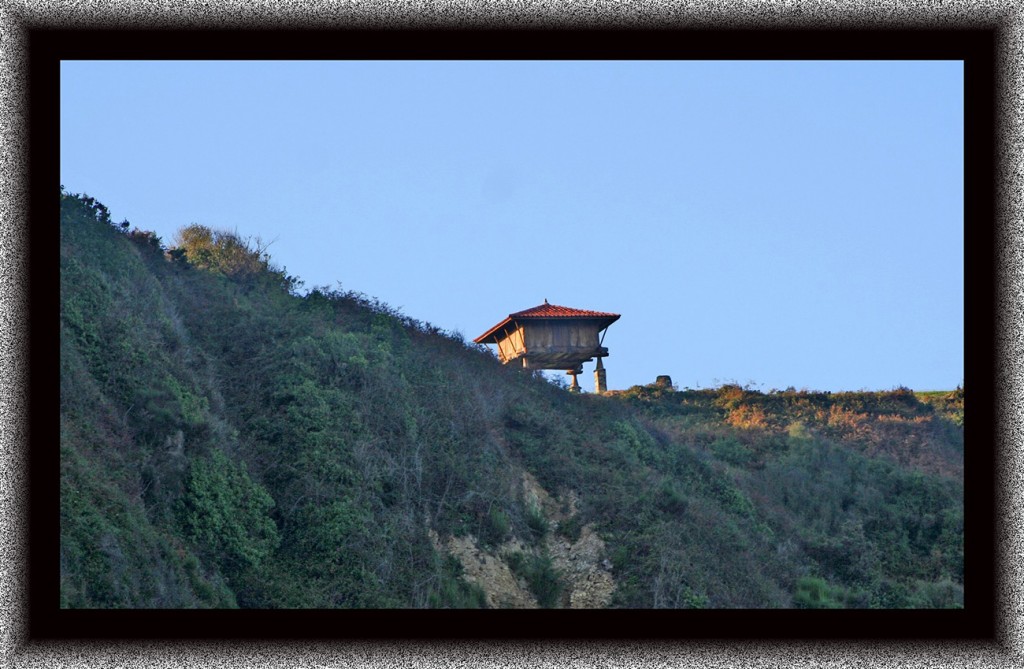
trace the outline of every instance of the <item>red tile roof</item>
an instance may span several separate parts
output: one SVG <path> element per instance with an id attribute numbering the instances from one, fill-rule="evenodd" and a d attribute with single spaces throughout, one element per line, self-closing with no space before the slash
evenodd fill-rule
<path id="1" fill-rule="evenodd" d="M 601 325 L 602 329 L 620 318 L 620 314 L 578 309 L 550 304 L 546 300 L 543 304 L 511 314 L 505 319 L 475 339 L 475 343 L 482 343 L 486 340 L 496 341 L 495 333 L 514 320 L 544 319 L 589 319 L 607 321 Z"/>
<path id="2" fill-rule="evenodd" d="M 619 319 L 620 315 L 612 313 L 578 309 L 550 304 L 546 302 L 544 304 L 528 309 L 510 314 L 508 318 L 609 318 Z"/>

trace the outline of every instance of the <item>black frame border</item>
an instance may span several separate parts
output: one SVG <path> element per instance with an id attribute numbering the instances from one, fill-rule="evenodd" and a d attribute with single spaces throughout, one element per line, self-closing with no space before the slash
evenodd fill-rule
<path id="1" fill-rule="evenodd" d="M 965 545 L 965 609 L 950 611 L 837 611 L 833 612 L 726 610 L 680 611 L 617 610 L 603 611 L 141 611 L 59 610 L 56 582 L 45 575 L 56 573 L 58 549 L 52 521 L 57 515 L 54 448 L 59 436 L 53 410 L 59 372 L 53 352 L 58 345 L 56 278 L 52 238 L 43 232 L 29 232 L 30 321 L 29 464 L 28 631 L 31 639 L 468 639 L 797 639 L 993 639 L 996 635 L 996 409 L 996 182 L 997 170 L 997 29 L 731 30 L 614 29 L 324 30 L 66 30 L 41 27 L 28 30 L 29 231 L 46 231 L 57 216 L 56 186 L 59 180 L 59 61 L 67 59 L 464 59 L 665 59 L 738 60 L 947 59 L 964 61 L 965 141 L 965 387 L 971 387 L 971 416 L 966 428 L 965 526 L 970 528 Z"/>

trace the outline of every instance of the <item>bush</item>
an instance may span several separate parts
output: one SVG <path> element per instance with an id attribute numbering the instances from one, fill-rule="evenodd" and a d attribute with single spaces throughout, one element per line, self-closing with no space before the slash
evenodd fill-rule
<path id="1" fill-rule="evenodd" d="M 513 573 L 525 580 L 530 590 L 542 608 L 552 608 L 558 605 L 566 585 L 561 581 L 561 574 L 554 567 L 550 556 L 544 555 L 540 556 L 515 552 L 507 555 L 506 560 Z"/>
<path id="2" fill-rule="evenodd" d="M 268 514 L 274 504 L 273 499 L 261 486 L 251 480 L 244 466 L 234 465 L 221 451 L 215 450 L 209 458 L 202 458 L 192 461 L 186 480 L 184 497 L 179 506 L 179 517 L 186 537 L 217 563 L 226 574 L 236 574 L 245 569 L 259 564 L 278 546 L 279 540 L 276 526 Z"/>
<path id="3" fill-rule="evenodd" d="M 575 515 L 559 522 L 557 526 L 558 533 L 570 541 L 574 543 L 579 540 L 582 530 L 582 522 L 579 515 Z"/>
<path id="4" fill-rule="evenodd" d="M 841 600 L 837 599 L 837 591 L 829 586 L 823 579 L 815 577 L 802 577 L 797 583 L 794 604 L 799 608 L 817 609 L 822 608 L 834 609 L 843 607 Z"/>
<path id="5" fill-rule="evenodd" d="M 464 572 L 461 564 L 455 557 L 449 556 L 441 561 L 439 572 L 440 582 L 435 591 L 430 593 L 428 597 L 428 603 L 431 608 L 487 608 L 486 595 L 480 586 L 474 583 L 470 583 L 461 578 Z"/>
<path id="6" fill-rule="evenodd" d="M 501 544 L 509 537 L 511 529 L 511 524 L 508 516 L 503 510 L 496 506 L 491 506 L 486 521 L 482 526 L 480 540 L 485 545 L 494 546 Z"/>
<path id="7" fill-rule="evenodd" d="M 549 530 L 549 523 L 539 508 L 531 505 L 527 510 L 526 519 L 527 524 L 532 533 L 535 538 L 542 538 Z"/>
<path id="8" fill-rule="evenodd" d="M 176 247 L 169 251 L 169 256 L 173 259 L 183 258 L 196 267 L 217 272 L 232 278 L 266 277 L 290 292 L 302 284 L 297 278 L 288 276 L 285 270 L 271 264 L 269 255 L 266 250 L 269 245 L 258 238 L 243 238 L 234 232 L 214 230 L 200 224 L 192 224 L 179 230 L 176 237 Z"/>
<path id="9" fill-rule="evenodd" d="M 753 456 L 753 452 L 749 448 L 734 437 L 723 437 L 716 440 L 710 445 L 710 449 L 718 458 L 735 466 L 744 466 L 749 464 Z"/>

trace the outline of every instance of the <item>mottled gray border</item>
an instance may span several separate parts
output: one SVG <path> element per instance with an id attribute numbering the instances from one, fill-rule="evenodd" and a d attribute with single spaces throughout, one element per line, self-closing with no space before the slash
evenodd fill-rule
<path id="1" fill-rule="evenodd" d="M 728 667 L 966 666 L 989 667 L 1023 666 L 1021 617 L 1024 612 L 1022 530 L 1024 379 L 1024 214 L 1024 160 L 1022 156 L 1022 20 L 1012 2 L 861 2 L 662 2 L 601 0 L 594 2 L 309 2 L 270 0 L 167 3 L 161 0 L 123 2 L 0 0 L 0 367 L 0 642 L 4 666 L 33 667 L 73 666 L 336 667 L 347 666 L 544 667 Z M 27 332 L 26 233 L 25 26 L 30 23 L 61 27 L 257 25 L 278 26 L 354 24 L 390 27 L 410 24 L 461 27 L 477 24 L 514 27 L 607 25 L 654 26 L 848 27 L 914 25 L 957 28 L 980 24 L 1001 26 L 1000 67 L 998 240 L 1000 249 L 997 332 L 1000 364 L 998 403 L 998 472 L 999 630 L 999 643 L 934 642 L 724 642 L 636 643 L 499 641 L 453 644 L 366 642 L 240 643 L 218 642 L 79 642 L 27 643 L 25 624 L 25 517 L 27 429 L 25 352 Z"/>

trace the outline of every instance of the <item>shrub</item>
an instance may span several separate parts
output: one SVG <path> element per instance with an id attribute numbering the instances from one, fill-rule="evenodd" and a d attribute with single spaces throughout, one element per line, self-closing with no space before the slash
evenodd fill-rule
<path id="1" fill-rule="evenodd" d="M 486 595 L 480 586 L 474 583 L 470 583 L 462 578 L 464 571 L 460 562 L 453 555 L 438 560 L 438 572 L 439 582 L 434 591 L 429 594 L 427 602 L 431 608 L 487 608 Z"/>
<path id="2" fill-rule="evenodd" d="M 243 238 L 236 233 L 222 230 L 218 231 L 199 224 L 191 224 L 179 230 L 176 237 L 176 247 L 169 252 L 172 258 L 184 257 L 191 264 L 199 268 L 215 271 L 234 278 L 265 276 L 290 291 L 302 284 L 297 278 L 288 276 L 285 270 L 271 264 L 269 255 L 266 250 L 270 246 L 259 238 Z"/>
<path id="3" fill-rule="evenodd" d="M 510 534 L 511 524 L 508 515 L 500 508 L 496 506 L 491 506 L 486 521 L 483 525 L 480 539 L 483 544 L 492 546 L 500 544 L 506 540 Z"/>
<path id="4" fill-rule="evenodd" d="M 535 538 L 541 538 L 546 535 L 549 529 L 549 524 L 542 512 L 537 506 L 530 505 L 526 514 L 526 521 L 528 526 Z"/>
<path id="5" fill-rule="evenodd" d="M 550 556 L 544 555 L 540 556 L 527 554 L 520 552 L 514 552 L 506 556 L 506 561 L 513 573 L 525 580 L 529 588 L 542 608 L 552 608 L 559 604 L 565 586 L 561 579 L 561 574 L 554 567 Z"/>
<path id="6" fill-rule="evenodd" d="M 557 526 L 558 533 L 570 541 L 574 543 L 579 540 L 582 530 L 582 522 L 578 514 L 560 521 Z"/>
<path id="7" fill-rule="evenodd" d="M 713 442 L 710 446 L 710 450 L 720 459 L 733 465 L 742 466 L 749 464 L 753 456 L 753 452 L 749 448 L 734 437 L 721 437 Z"/>
<path id="8" fill-rule="evenodd" d="M 794 604 L 799 608 L 808 608 L 812 609 L 823 608 L 842 608 L 842 602 L 836 598 L 837 591 L 832 588 L 821 578 L 807 576 L 798 580 L 794 597 Z"/>
<path id="9" fill-rule="evenodd" d="M 268 514 L 274 503 L 269 494 L 258 484 L 251 480 L 244 466 L 234 465 L 221 451 L 215 450 L 210 457 L 197 459 L 192 462 L 186 480 L 186 492 L 179 508 L 179 515 L 186 537 L 216 561 L 226 573 L 231 574 L 259 564 L 277 547 L 279 540 L 276 526 Z"/>

